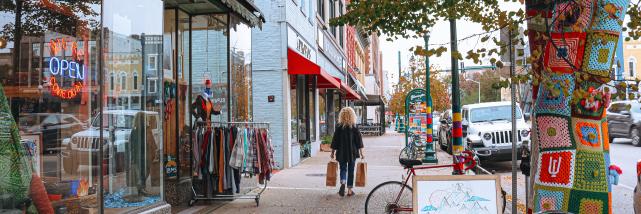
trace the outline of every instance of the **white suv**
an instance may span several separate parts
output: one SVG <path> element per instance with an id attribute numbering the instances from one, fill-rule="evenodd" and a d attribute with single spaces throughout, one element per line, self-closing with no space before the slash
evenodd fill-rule
<path id="1" fill-rule="evenodd" d="M 482 160 L 487 160 L 502 161 L 511 160 L 512 150 L 512 143 L 511 136 L 512 132 L 511 111 L 511 102 L 490 102 L 485 103 L 466 105 L 462 107 L 464 141 L 477 155 Z M 517 137 L 517 146 L 520 150 L 522 144 L 529 146 L 530 138 L 530 125 L 526 123 L 521 110 L 517 105 L 516 114 L 516 124 L 518 132 Z"/>
<path id="2" fill-rule="evenodd" d="M 105 110 L 104 114 L 102 127 L 99 119 L 101 115 L 100 113 L 92 120 L 91 127 L 85 130 L 74 134 L 69 138 L 63 140 L 62 144 L 63 168 L 68 173 L 75 173 L 81 165 L 86 166 L 99 166 L 99 143 L 103 142 L 103 158 L 106 159 L 114 158 L 117 172 L 124 170 L 124 166 L 125 150 L 133 128 L 136 114 L 142 112 L 147 116 L 146 121 L 157 124 L 160 120 L 158 112 L 134 110 Z M 161 148 L 160 142 L 161 132 L 160 125 L 157 125 L 152 131 L 157 144 L 157 148 Z M 101 128 L 103 133 L 103 140 L 100 140 L 100 132 Z M 110 131 L 108 127 L 113 127 Z"/>

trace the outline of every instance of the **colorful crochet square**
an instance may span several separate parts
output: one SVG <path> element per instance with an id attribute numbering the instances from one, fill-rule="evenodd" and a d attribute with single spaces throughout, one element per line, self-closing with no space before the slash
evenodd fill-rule
<path id="1" fill-rule="evenodd" d="M 551 33 L 552 38 L 552 42 L 549 42 L 546 47 L 546 57 L 544 59 L 544 63 L 545 67 L 549 68 L 552 72 L 570 74 L 581 67 L 581 63 L 583 59 L 586 33 L 576 32 L 570 33 Z"/>
<path id="2" fill-rule="evenodd" d="M 569 207 L 568 211 L 572 213 L 583 214 L 605 214 L 609 213 L 609 193 L 600 193 L 590 192 L 578 190 L 572 190 L 570 196 Z"/>
<path id="3" fill-rule="evenodd" d="M 573 119 L 574 135 L 577 142 L 577 150 L 581 150 L 602 151 L 601 137 L 600 124 L 598 121 L 594 121 L 582 119 Z"/>
<path id="4" fill-rule="evenodd" d="M 621 23 L 623 22 L 629 1 L 630 0 L 601 0 L 596 4 L 597 11 L 593 20 L 592 24 L 591 29 L 596 32 L 604 32 L 615 35 L 619 35 L 622 30 Z"/>
<path id="5" fill-rule="evenodd" d="M 553 151 L 541 152 L 539 155 L 539 172 L 536 176 L 536 183 L 539 184 L 548 186 L 561 187 L 571 188 L 573 184 L 574 180 L 575 151 L 569 150 L 564 150 L 562 151 Z"/>
<path id="6" fill-rule="evenodd" d="M 599 88 L 603 84 L 592 81 L 584 81 L 576 87 L 584 90 L 582 91 L 588 92 L 582 97 L 578 98 L 579 100 L 572 107 L 572 117 L 575 117 L 587 119 L 600 120 L 604 115 L 605 109 L 609 101 L 609 96 Z"/>
<path id="7" fill-rule="evenodd" d="M 592 18 L 594 0 L 583 0 L 581 1 L 569 1 L 555 4 L 554 12 L 553 16 L 556 21 L 553 27 L 553 32 L 585 32 L 589 26 Z M 559 15 L 565 18 L 563 19 L 559 19 Z"/>
<path id="8" fill-rule="evenodd" d="M 538 125 L 537 130 L 537 134 L 539 141 L 539 145 L 542 150 L 565 148 L 566 149 L 572 148 L 574 146 L 574 142 L 569 128 L 569 118 L 561 116 L 545 115 L 539 115 L 536 119 Z"/>
<path id="9" fill-rule="evenodd" d="M 535 211 L 562 210 L 567 210 L 568 206 L 570 194 L 570 189 L 566 188 L 554 187 L 550 187 L 538 185 L 535 185 Z"/>
<path id="10" fill-rule="evenodd" d="M 588 34 L 586 48 L 583 65 L 583 70 L 588 73 L 602 77 L 609 77 L 610 71 L 612 64 L 615 49 L 616 49 L 618 41 L 618 36 L 613 35 L 596 33 Z"/>
<path id="11" fill-rule="evenodd" d="M 535 108 L 536 113 L 544 113 L 561 115 L 566 116 L 571 116 L 570 104 L 570 98 L 563 93 L 558 94 L 554 94 L 549 88 L 540 84 L 537 99 L 538 104 Z M 573 92 L 575 83 L 574 79 L 572 75 L 566 74 L 549 74 L 550 78 L 550 81 L 552 81 L 553 85 L 557 90 L 561 90 L 565 87 L 568 91 L 567 95 L 571 95 Z"/>
<path id="12" fill-rule="evenodd" d="M 574 185 L 575 189 L 588 191 L 595 192 L 608 192 L 607 175 L 605 160 L 604 154 L 600 152 L 582 151 L 577 151 L 576 158 L 576 163 L 574 175 L 575 176 Z"/>
<path id="13" fill-rule="evenodd" d="M 610 146 L 609 131 L 607 121 L 604 120 L 601 124 L 602 135 L 603 149 L 605 151 L 609 151 L 610 147 L 609 144 Z"/>

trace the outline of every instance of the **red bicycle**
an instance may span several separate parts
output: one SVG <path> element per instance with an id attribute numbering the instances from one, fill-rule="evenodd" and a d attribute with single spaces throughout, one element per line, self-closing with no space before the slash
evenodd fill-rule
<path id="1" fill-rule="evenodd" d="M 453 164 L 441 165 L 419 166 L 417 165 L 422 165 L 422 161 L 413 159 L 399 159 L 400 164 L 407 170 L 407 176 L 404 180 L 404 182 L 396 181 L 388 181 L 380 184 L 373 189 L 368 195 L 365 204 L 365 214 L 385 213 L 413 212 L 412 202 L 413 194 L 412 189 L 408 184 L 412 178 L 416 175 L 416 170 L 421 170 L 452 167 L 456 171 L 463 172 L 475 168 L 476 162 L 474 159 L 474 154 L 470 151 L 465 151 L 459 156 L 457 156 L 459 161 Z"/>

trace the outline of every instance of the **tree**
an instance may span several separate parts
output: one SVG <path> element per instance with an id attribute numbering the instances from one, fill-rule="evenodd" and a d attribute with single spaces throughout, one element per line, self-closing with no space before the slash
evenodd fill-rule
<path id="1" fill-rule="evenodd" d="M 409 65 L 406 72 L 407 76 L 401 76 L 398 84 L 394 85 L 395 91 L 392 95 L 390 106 L 390 111 L 404 115 L 405 113 L 405 96 L 412 90 L 418 88 L 425 88 L 425 65 L 421 62 L 424 62 L 424 56 L 413 55 L 410 59 Z M 431 83 L 430 88 L 433 101 L 433 105 L 434 111 L 442 111 L 449 108 L 450 102 L 449 96 L 447 91 L 448 85 L 443 81 L 438 78 L 436 72 L 432 72 L 431 72 L 430 79 Z"/>
<path id="2" fill-rule="evenodd" d="M 535 193 L 544 191 L 561 194 L 551 199 L 538 194 L 533 194 L 533 203 L 540 206 L 528 207 L 535 212 L 551 209 L 579 213 L 591 205 L 593 213 L 611 213 L 609 181 L 606 170 L 609 157 L 607 152 L 609 141 L 604 111 L 612 96 L 627 96 L 619 90 L 619 94 L 611 95 L 608 87 L 601 86 L 610 82 L 609 74 L 619 36 L 629 1 L 577 0 L 558 1 L 546 0 L 520 0 L 527 10 L 508 11 L 499 9 L 499 0 L 442 1 L 438 0 L 408 0 L 404 1 L 354 1 L 348 7 L 348 13 L 330 22 L 335 25 L 347 24 L 361 26 L 370 32 L 389 35 L 393 39 L 398 38 L 419 37 L 431 30 L 437 20 L 464 19 L 479 23 L 485 31 L 470 37 L 480 37 L 481 43 L 490 40 L 488 33 L 504 29 L 517 33 L 519 24 L 528 24 L 527 34 L 532 55 L 528 60 L 532 67 L 530 74 L 514 76 L 497 85 L 504 87 L 519 83 L 527 83 L 530 78 L 534 89 L 533 98 L 537 100 L 533 130 L 533 150 L 532 173 L 538 176 L 530 183 Z M 477 63 L 483 58 L 491 57 L 490 61 L 503 68 L 503 62 L 493 57 L 506 53 L 508 46 L 495 38 L 491 38 L 496 48 L 488 50 L 482 48 L 469 51 L 465 57 Z M 628 27 L 630 37 L 637 39 L 641 37 L 641 10 L 637 1 L 627 12 L 631 18 Z M 415 53 L 428 56 L 439 55 L 448 49 L 443 46 L 426 50 L 421 47 L 415 47 Z M 509 38 L 513 43 L 524 43 L 516 33 Z M 462 53 L 451 52 L 451 58 L 463 59 Z"/>

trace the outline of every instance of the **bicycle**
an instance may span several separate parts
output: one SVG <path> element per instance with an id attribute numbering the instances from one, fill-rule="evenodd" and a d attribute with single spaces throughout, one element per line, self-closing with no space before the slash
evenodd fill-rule
<path id="1" fill-rule="evenodd" d="M 399 160 L 402 159 L 417 159 L 418 149 L 418 147 L 422 146 L 420 135 L 419 135 L 411 133 L 409 134 L 410 136 L 411 142 L 406 145 L 401 151 L 399 155 Z"/>
<path id="2" fill-rule="evenodd" d="M 415 175 L 416 177 L 416 170 L 453 167 L 455 171 L 463 172 L 475 168 L 476 162 L 474 158 L 474 154 L 470 151 L 464 151 L 459 157 L 458 155 L 459 161 L 453 164 L 439 165 L 419 166 L 417 165 L 422 165 L 422 161 L 414 159 L 409 159 L 403 158 L 399 159 L 400 164 L 407 170 L 407 176 L 404 180 L 404 182 L 396 181 L 388 181 L 378 185 L 368 194 L 365 204 L 365 213 L 380 213 L 380 211 L 384 211 L 383 213 L 413 212 L 412 204 L 413 190 L 408 184 Z"/>

